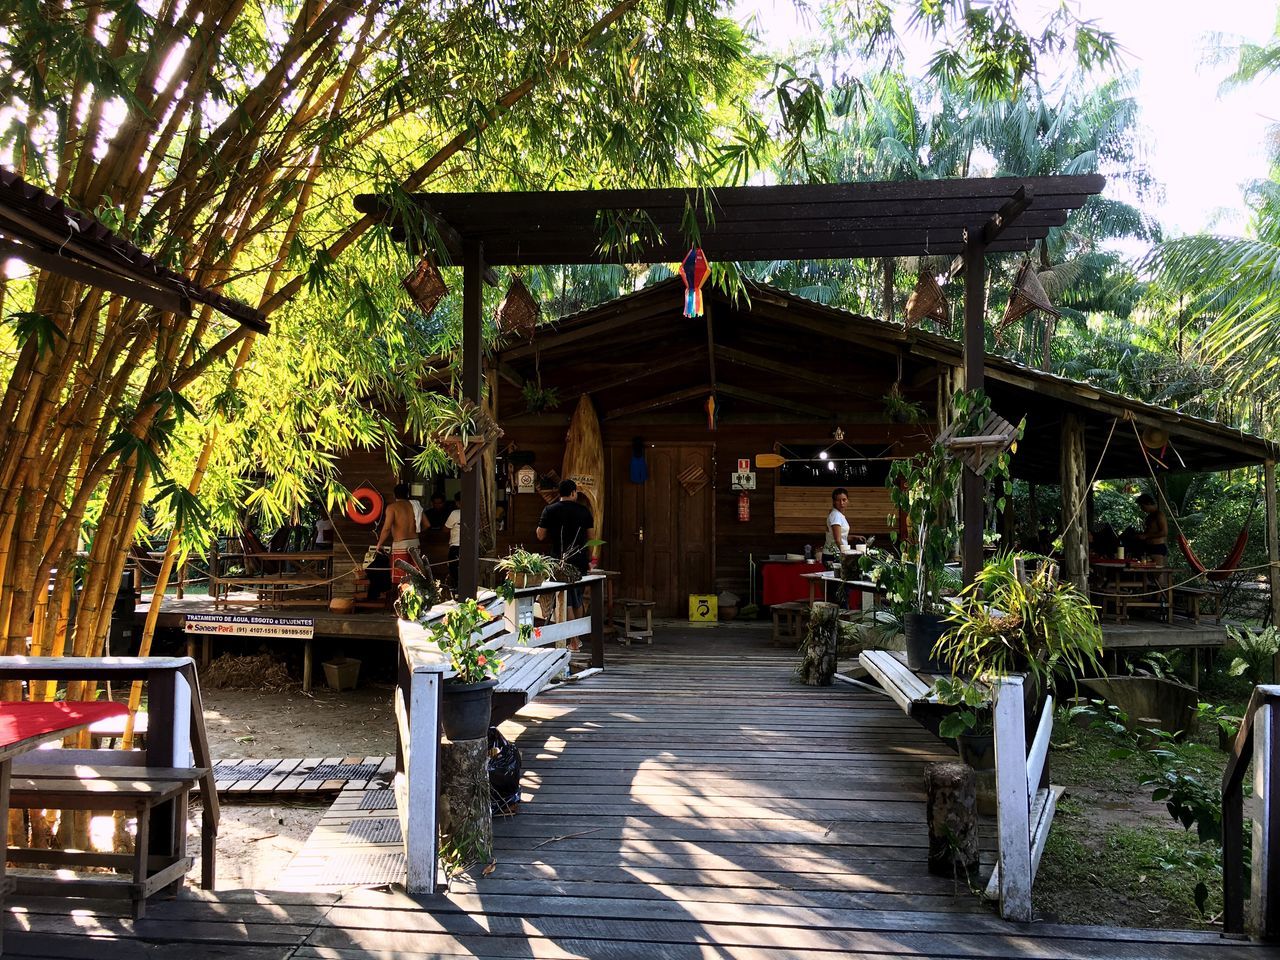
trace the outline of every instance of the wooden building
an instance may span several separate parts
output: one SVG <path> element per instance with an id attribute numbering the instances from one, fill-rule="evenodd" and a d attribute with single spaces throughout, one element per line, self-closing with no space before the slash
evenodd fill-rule
<path id="1" fill-rule="evenodd" d="M 849 488 L 851 533 L 883 537 L 889 530 L 891 508 L 884 482 L 889 460 L 917 452 L 936 433 L 938 414 L 961 381 L 962 348 L 956 340 L 835 309 L 765 286 L 753 286 L 747 299 L 736 303 L 707 290 L 705 318 L 682 316 L 682 285 L 673 279 L 540 328 L 533 340 L 510 336 L 486 359 L 485 376 L 503 430 L 492 515 L 504 518 L 496 540 L 499 555 L 518 543 L 531 546 L 544 499 L 536 488 L 520 493 L 515 474 L 531 467 L 536 478 L 562 473 L 567 425 L 581 396 L 588 396 L 599 420 L 605 456 L 602 563 L 621 572 L 619 594 L 656 600 L 661 614 L 680 614 L 690 593 L 749 592 L 749 561 L 820 547 L 832 488 Z M 1140 439 L 1144 431 L 1159 430 L 1169 440 L 1165 461 L 1180 471 L 1215 471 L 1267 462 L 1275 453 L 1261 438 L 987 355 L 984 380 L 996 411 L 1014 423 L 1026 417 L 1026 432 L 1011 466 L 1014 477 L 1064 487 L 1068 576 L 1087 575 L 1085 511 L 1077 508 L 1086 480 L 1146 476 L 1149 467 Z M 342 478 L 350 485 L 371 480 L 388 494 L 395 478 L 369 453 L 347 459 Z M 893 391 L 925 412 L 922 422 L 894 423 L 884 398 Z M 530 413 L 523 389 L 530 382 L 559 396 L 554 408 Z M 732 478 L 743 460 L 750 461 L 755 490 L 735 490 Z M 643 448 L 647 479 L 634 483 L 630 466 L 637 441 Z M 778 452 L 790 460 L 782 469 L 755 469 L 755 457 Z M 443 539 L 432 550 L 443 557 Z"/>

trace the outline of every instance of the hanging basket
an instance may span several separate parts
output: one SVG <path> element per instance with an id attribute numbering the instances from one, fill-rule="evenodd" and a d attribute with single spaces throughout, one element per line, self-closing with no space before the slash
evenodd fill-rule
<path id="1" fill-rule="evenodd" d="M 424 256 L 412 272 L 402 280 L 402 286 L 410 295 L 424 315 L 429 317 L 435 308 L 448 291 L 439 270 L 429 256 Z"/>
<path id="2" fill-rule="evenodd" d="M 1029 258 L 1021 265 L 1013 283 L 1005 313 L 995 330 L 998 337 L 1010 325 L 1035 310 L 1040 310 L 1054 317 L 1060 317 L 1059 312 L 1054 308 L 1047 295 L 1032 263 Z"/>
<path id="3" fill-rule="evenodd" d="M 517 334 L 526 338 L 533 338 L 540 314 L 540 307 L 521 279 L 517 276 L 512 279 L 505 296 L 497 308 L 495 318 L 499 331 L 505 334 Z"/>
<path id="4" fill-rule="evenodd" d="M 462 471 L 468 471 L 474 467 L 490 444 L 494 443 L 503 436 L 503 431 L 485 409 L 469 401 L 462 401 L 458 407 L 462 422 L 470 422 L 471 428 L 458 433 L 457 420 L 452 423 L 450 429 L 437 430 L 431 434 L 432 441 L 442 448 Z"/>
<path id="5" fill-rule="evenodd" d="M 923 319 L 932 319 L 944 326 L 950 322 L 950 308 L 942 289 L 933 275 L 925 271 L 921 271 L 918 276 L 917 283 L 907 299 L 905 311 L 905 323 L 908 328 L 916 327 Z"/>

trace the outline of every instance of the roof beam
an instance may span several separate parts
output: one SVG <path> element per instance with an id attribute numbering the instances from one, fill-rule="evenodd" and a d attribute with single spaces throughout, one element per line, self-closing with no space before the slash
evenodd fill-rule
<path id="1" fill-rule="evenodd" d="M 880 400 L 880 396 L 870 391 L 860 390 L 848 381 L 818 373 L 801 367 L 721 345 L 716 345 L 715 350 L 716 356 L 729 363 L 745 366 L 786 377 L 839 393 Z"/>
<path id="2" fill-rule="evenodd" d="M 836 415 L 833 411 L 757 391 L 721 383 L 717 387 L 717 391 L 723 395 L 785 410 L 819 420 L 835 419 Z"/>
<path id="3" fill-rule="evenodd" d="M 701 348 L 688 351 L 683 351 L 672 357 L 659 363 L 646 363 L 625 373 L 604 378 L 575 387 L 577 393 L 594 394 L 619 387 L 684 366 L 702 362 L 707 358 L 705 352 Z"/>
<path id="4" fill-rule="evenodd" d="M 705 384 L 676 391 L 637 403 L 616 408 L 605 413 L 603 419 L 607 421 L 662 408 L 693 399 L 705 396 L 712 392 L 710 386 Z"/>
<path id="5" fill-rule="evenodd" d="M 967 247 L 971 240 L 977 240 L 980 247 L 984 252 L 990 250 L 1007 228 L 1027 210 L 1034 198 L 1034 191 L 1030 185 L 1024 184 L 981 228 L 979 236 L 972 237 L 967 227 L 963 235 L 964 242 Z M 964 270 L 965 258 L 962 254 L 951 263 L 950 274 L 952 278 L 958 277 Z"/>

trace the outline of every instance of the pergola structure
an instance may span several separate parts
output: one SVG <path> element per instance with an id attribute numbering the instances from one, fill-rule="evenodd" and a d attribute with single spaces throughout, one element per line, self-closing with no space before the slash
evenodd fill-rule
<path id="1" fill-rule="evenodd" d="M 986 254 L 1029 250 L 1105 186 L 1101 175 L 775 186 L 493 193 L 426 193 L 413 195 L 417 223 L 405 223 L 405 208 L 377 195 L 359 195 L 355 204 L 360 213 L 380 213 L 401 237 L 435 233 L 452 259 L 463 266 L 463 329 L 462 388 L 465 398 L 479 402 L 482 388 L 482 287 L 488 267 L 545 264 L 655 263 L 679 261 L 693 242 L 703 247 L 711 261 L 808 260 L 955 255 L 951 273 L 964 276 L 964 388 L 982 389 L 984 377 Z M 463 596 L 475 596 L 479 581 L 480 476 L 473 470 L 464 475 L 459 585 Z M 963 556 L 967 579 L 977 572 L 982 559 L 983 491 L 980 478 L 966 469 L 963 490 L 964 531 Z"/>

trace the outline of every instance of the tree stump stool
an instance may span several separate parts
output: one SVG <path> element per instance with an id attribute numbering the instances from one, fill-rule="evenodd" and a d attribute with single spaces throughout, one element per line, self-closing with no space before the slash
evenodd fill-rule
<path id="1" fill-rule="evenodd" d="M 974 770 L 966 764 L 957 762 L 939 762 L 926 765 L 924 774 L 927 804 L 928 840 L 928 864 L 930 872 L 946 876 L 969 878 L 978 866 L 978 832 L 976 778 Z"/>
<path id="2" fill-rule="evenodd" d="M 438 812 L 439 822 L 440 855 L 448 876 L 453 877 L 473 867 L 489 863 L 492 859 L 492 815 L 488 767 L 488 736 L 479 739 L 455 741 L 441 739 L 439 753 L 439 773 L 441 789 Z"/>
<path id="3" fill-rule="evenodd" d="M 797 669 L 797 676 L 804 684 L 826 686 L 832 684 L 837 667 L 838 647 L 839 608 L 833 603 L 815 602 L 810 609 L 808 621 L 808 630 L 801 648 L 801 662 Z"/>

